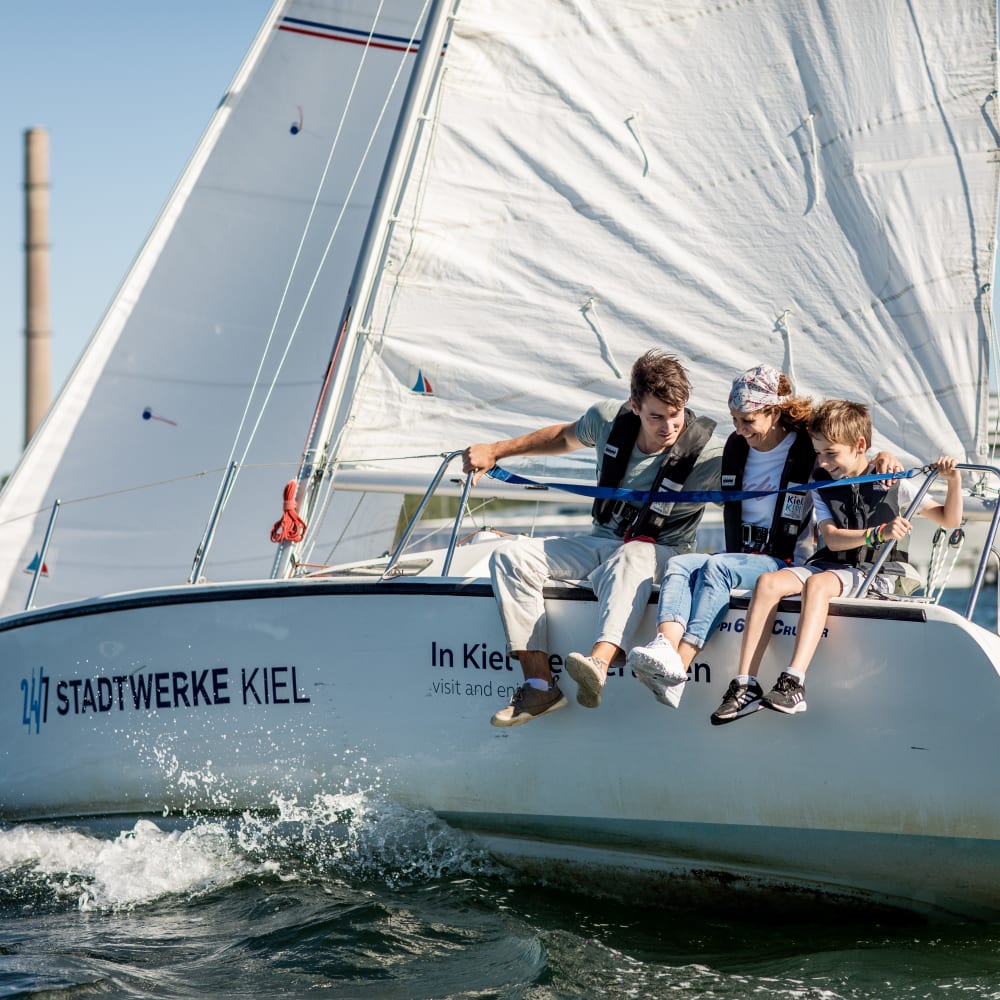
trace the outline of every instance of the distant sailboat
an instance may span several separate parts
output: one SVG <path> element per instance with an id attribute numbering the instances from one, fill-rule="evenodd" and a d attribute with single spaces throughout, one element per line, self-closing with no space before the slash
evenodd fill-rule
<path id="1" fill-rule="evenodd" d="M 997 215 L 996 4 L 937 0 L 720 5 L 642 0 L 622 4 L 291 0 L 276 3 L 93 339 L 0 499 L 0 650 L 11 708 L 0 742 L 0 813 L 8 818 L 172 810 L 268 808 L 279 796 L 308 798 L 366 776 L 400 801 L 430 808 L 481 837 L 502 857 L 555 874 L 598 872 L 663 892 L 678 877 L 821 891 L 944 911 L 997 915 L 1000 898 L 1000 797 L 992 763 L 1000 750 L 1000 637 L 931 602 L 836 601 L 814 674 L 815 708 L 792 723 L 757 717 L 719 732 L 706 722 L 728 680 L 747 603 L 739 596 L 697 664 L 680 712 L 668 713 L 618 671 L 600 713 L 572 710 L 510 734 L 487 725 L 521 676 L 506 655 L 486 571 L 494 534 L 401 559 L 384 575 L 402 493 L 421 488 L 456 448 L 572 418 L 597 398 L 625 398 L 629 363 L 651 345 L 669 348 L 690 366 L 697 408 L 721 420 L 731 375 L 762 360 L 790 369 L 801 392 L 870 399 L 880 444 L 917 466 L 943 452 L 986 462 L 990 301 Z M 556 664 L 592 630 L 587 587 L 560 583 L 548 591 Z M 521 464 L 529 474 L 592 482 L 592 462 L 576 453 L 555 465 Z M 272 546 L 268 534 L 285 503 L 308 523 L 305 540 Z M 787 650 L 798 618 L 794 603 L 783 611 L 765 671 Z M 43 582 L 22 572 L 35 555 L 52 570 Z"/>

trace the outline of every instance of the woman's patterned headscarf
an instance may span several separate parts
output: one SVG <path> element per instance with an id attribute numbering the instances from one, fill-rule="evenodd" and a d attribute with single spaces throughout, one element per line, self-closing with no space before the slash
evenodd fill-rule
<path id="1" fill-rule="evenodd" d="M 751 413 L 766 407 L 777 406 L 787 401 L 792 396 L 779 394 L 779 383 L 782 373 L 777 369 L 768 365 L 759 365 L 744 372 L 733 380 L 728 402 L 730 409 L 742 413 Z"/>

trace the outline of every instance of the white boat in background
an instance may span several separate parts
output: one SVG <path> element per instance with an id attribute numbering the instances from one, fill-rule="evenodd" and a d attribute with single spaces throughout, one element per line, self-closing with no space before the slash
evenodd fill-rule
<path id="1" fill-rule="evenodd" d="M 652 0 L 619 4 L 286 0 L 276 3 L 106 316 L 0 498 L 0 650 L 8 716 L 0 734 L 0 815 L 8 819 L 144 812 L 265 809 L 363 784 L 477 834 L 503 859 L 578 885 L 640 886 L 653 896 L 693 883 L 826 895 L 991 918 L 1000 914 L 1000 637 L 969 620 L 987 568 L 981 560 L 964 616 L 927 599 L 836 601 L 810 679 L 809 713 L 791 720 L 764 712 L 722 729 L 707 723 L 731 676 L 747 602 L 740 594 L 694 668 L 679 712 L 667 711 L 619 669 L 598 712 L 570 709 L 512 732 L 487 725 L 521 677 L 507 657 L 486 570 L 497 534 L 454 527 L 446 547 L 387 558 L 403 493 L 419 492 L 433 475 L 469 503 L 468 487 L 442 455 L 578 415 L 596 398 L 627 396 L 630 362 L 650 346 L 670 348 L 690 366 L 697 408 L 725 424 L 731 375 L 763 360 L 790 370 L 801 393 L 869 400 L 881 445 L 916 466 L 945 452 L 963 457 L 993 548 L 996 484 L 988 451 L 987 387 L 997 203 L 996 4 L 935 0 L 718 5 Z M 555 665 L 592 635 L 593 595 L 584 581 L 547 589 Z M 308 527 L 304 540 L 268 541 L 288 479 Z M 529 476 L 593 482 L 588 456 L 575 453 L 558 463 L 518 465 Z M 793 641 L 798 605 L 783 606 L 764 671 L 772 677 Z M 516 495 L 492 482 L 472 495 Z"/>

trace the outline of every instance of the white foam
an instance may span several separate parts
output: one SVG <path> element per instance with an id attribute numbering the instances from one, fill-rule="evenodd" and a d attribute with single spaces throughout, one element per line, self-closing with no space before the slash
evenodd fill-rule
<path id="1" fill-rule="evenodd" d="M 213 890 L 257 872 L 288 880 L 298 879 L 303 870 L 333 872 L 345 877 L 379 878 L 391 885 L 455 875 L 496 871 L 494 863 L 463 834 L 426 811 L 408 809 L 372 793 L 352 792 L 319 795 L 307 803 L 274 798 L 277 815 L 248 815 L 224 823 L 213 818 L 169 819 L 160 824 L 143 818 L 111 838 L 69 826 L 24 824 L 0 831 L 0 871 L 41 883 L 57 898 L 74 900 L 81 909 L 127 909 L 171 895 L 188 895 Z"/>
<path id="2" fill-rule="evenodd" d="M 200 823 L 187 830 L 165 831 L 149 820 L 141 819 L 130 829 L 108 839 L 67 827 L 24 825 L 0 831 L 0 870 L 18 869 L 44 878 L 59 897 L 76 897 L 81 909 L 126 908 L 168 895 L 197 892 L 236 880 L 247 871 L 247 863 L 232 843 L 231 835 L 218 823 Z"/>

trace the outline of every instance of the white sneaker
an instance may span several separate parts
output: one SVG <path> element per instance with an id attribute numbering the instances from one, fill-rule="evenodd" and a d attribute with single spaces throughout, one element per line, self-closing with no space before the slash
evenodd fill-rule
<path id="1" fill-rule="evenodd" d="M 626 667 L 632 671 L 638 680 L 648 688 L 660 703 L 676 709 L 686 688 L 687 674 L 677 650 L 658 632 L 656 636 L 648 645 L 636 647 L 629 651 L 626 661 Z"/>
<path id="2" fill-rule="evenodd" d="M 669 685 L 682 683 L 687 680 L 688 674 L 676 649 L 662 634 L 657 633 L 653 640 L 646 645 L 634 647 L 629 651 L 625 665 L 638 675 L 657 679 Z"/>

